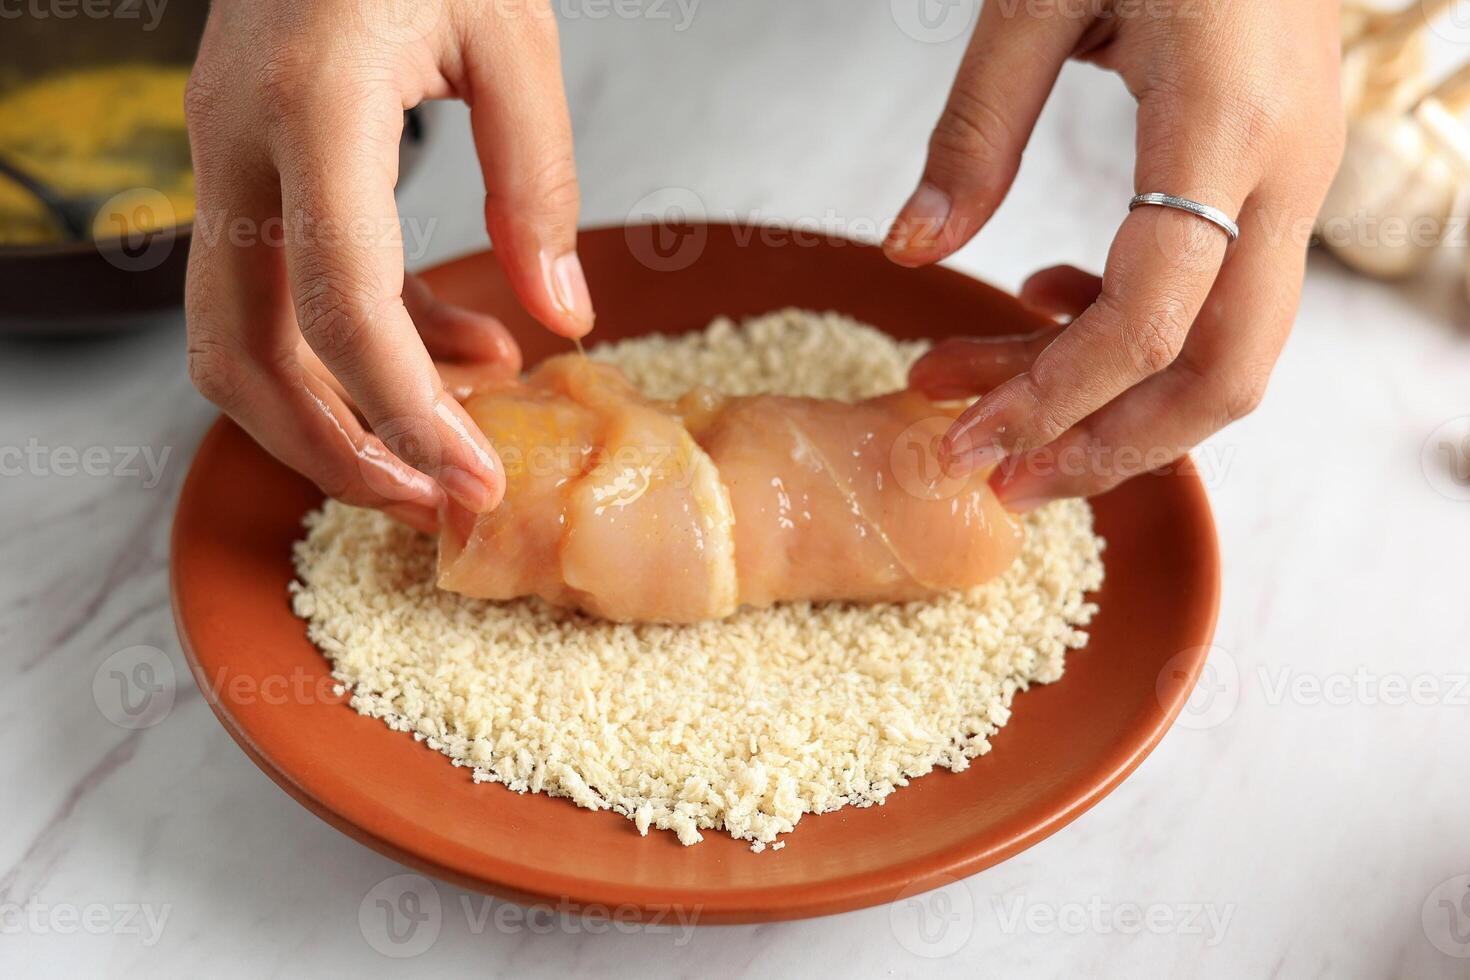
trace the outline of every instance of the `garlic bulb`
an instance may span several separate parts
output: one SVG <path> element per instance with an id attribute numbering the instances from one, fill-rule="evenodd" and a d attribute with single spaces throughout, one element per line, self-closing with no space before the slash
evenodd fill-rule
<path id="1" fill-rule="evenodd" d="M 1451 214 L 1459 189 L 1451 168 L 1417 121 L 1410 117 L 1383 113 L 1365 117 L 1350 127 L 1343 163 L 1330 189 L 1318 220 L 1318 234 L 1323 244 L 1344 263 L 1363 274 L 1386 279 L 1407 277 L 1420 269 L 1439 242 L 1444 221 Z"/>
<path id="2" fill-rule="evenodd" d="M 1378 5 L 1362 0 L 1343 0 L 1340 17 L 1341 37 L 1344 51 L 1363 37 L 1377 28 L 1383 15 Z"/>
<path id="3" fill-rule="evenodd" d="M 1342 166 L 1330 189 L 1316 225 L 1323 244 L 1344 263 L 1363 274 L 1386 279 L 1406 277 L 1420 270 L 1439 244 L 1452 217 L 1462 182 L 1470 175 L 1470 137 L 1454 115 L 1470 94 L 1470 66 L 1466 66 L 1421 100 L 1411 113 L 1378 112 L 1358 119 L 1350 126 Z"/>
<path id="4" fill-rule="evenodd" d="M 1344 105 L 1349 119 L 1379 112 L 1406 111 L 1428 88 L 1426 28 L 1433 20 L 1450 9 L 1456 0 L 1409 0 L 1408 6 L 1396 12 L 1386 12 L 1357 0 L 1344 3 L 1342 20 L 1343 48 L 1341 77 Z"/>

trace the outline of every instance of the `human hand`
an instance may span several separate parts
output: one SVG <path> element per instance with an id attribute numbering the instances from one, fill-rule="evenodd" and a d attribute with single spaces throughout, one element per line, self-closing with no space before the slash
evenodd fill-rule
<path id="1" fill-rule="evenodd" d="M 432 531 L 444 495 L 476 514 L 495 507 L 504 492 L 504 473 L 494 450 L 442 383 L 430 357 L 497 362 L 518 370 L 519 349 L 500 321 L 437 301 L 424 283 L 405 275 L 401 229 L 394 199 L 403 110 L 428 99 L 458 96 L 470 103 L 475 142 L 486 182 L 485 219 L 500 262 L 526 311 L 555 333 L 578 338 L 592 329 L 593 310 L 575 248 L 579 200 L 553 11 L 538 0 L 505 8 L 458 0 L 215 0 L 186 98 L 199 199 L 186 291 L 190 374 L 196 385 L 274 455 L 344 502 L 380 508 L 413 526 Z"/>
<path id="2" fill-rule="evenodd" d="M 916 267 L 955 252 L 988 221 L 1008 191 L 1037 118 L 1066 58 L 1079 58 L 1118 72 L 1139 103 L 1135 190 L 1187 197 L 1238 216 L 1242 236 L 1226 257 L 1227 234 L 1204 219 L 1176 210 L 1145 206 L 1129 213 L 1116 236 L 1101 281 L 1073 269 L 1048 270 L 1029 281 L 1024 298 L 1074 319 L 1063 329 L 1007 343 L 953 341 L 939 346 L 914 367 L 912 383 L 936 396 L 984 395 L 950 429 L 945 445 L 979 467 L 1010 457 L 994 479 L 1003 500 L 1016 511 L 1059 497 L 1097 494 L 1142 471 L 1182 455 L 1203 438 L 1256 408 L 1296 314 L 1311 225 L 1336 169 L 1344 137 L 1338 71 L 1337 0 L 1231 0 L 1164 0 L 1146 4 L 1075 0 L 987 0 L 943 116 L 934 132 L 923 178 L 883 246 L 893 261 Z M 1114 461 L 1107 467 L 1059 468 L 1053 463 L 1067 456 Z M 995 356 L 1003 348 L 1017 367 L 997 378 Z"/>

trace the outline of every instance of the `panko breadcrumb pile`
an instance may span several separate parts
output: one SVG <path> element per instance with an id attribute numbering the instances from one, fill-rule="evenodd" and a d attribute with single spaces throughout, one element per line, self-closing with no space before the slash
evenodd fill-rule
<path id="1" fill-rule="evenodd" d="M 306 519 L 308 533 L 295 550 L 294 607 L 358 710 L 422 741 L 483 781 L 570 799 L 581 807 L 622 813 L 645 835 L 649 828 L 672 830 L 685 845 L 700 842 L 704 830 L 720 830 L 763 850 L 808 814 L 883 803 L 896 789 L 940 766 L 958 771 L 988 750 L 1018 691 L 1062 677 L 1066 651 L 1084 646 L 1095 607 L 1084 597 L 1103 582 L 1102 548 L 1085 501 L 1065 501 L 1043 507 L 1028 517 L 1023 555 L 1002 578 L 969 593 L 902 605 L 788 604 L 693 626 L 615 624 L 552 608 L 536 599 L 496 604 L 440 591 L 435 586 L 435 542 L 374 512 L 330 502 Z M 597 347 L 589 356 L 618 365 L 652 397 L 673 398 L 699 383 L 733 394 L 776 393 L 855 399 L 903 388 L 908 367 L 926 345 L 900 342 L 843 316 L 789 310 L 735 324 L 726 319 L 681 337 L 650 337 Z"/>

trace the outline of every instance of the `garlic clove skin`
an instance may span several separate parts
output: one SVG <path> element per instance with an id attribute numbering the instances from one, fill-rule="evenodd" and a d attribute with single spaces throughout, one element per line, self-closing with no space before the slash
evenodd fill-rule
<path id="1" fill-rule="evenodd" d="M 1429 28 L 1433 22 L 1448 15 L 1462 0 L 1402 0 L 1392 9 L 1364 0 L 1344 0 L 1341 18 L 1342 67 L 1341 80 L 1344 107 L 1350 120 L 1377 112 L 1406 111 L 1429 89 Z"/>
<path id="2" fill-rule="evenodd" d="M 1376 4 L 1363 2 L 1363 0 L 1343 0 L 1339 19 L 1342 43 L 1345 49 L 1372 33 L 1380 27 L 1384 14 Z"/>
<path id="3" fill-rule="evenodd" d="M 1455 170 L 1462 181 L 1470 181 L 1470 132 L 1459 118 L 1459 111 L 1453 99 L 1448 103 L 1435 92 L 1423 100 L 1413 109 L 1413 117 L 1447 163 Z"/>
<path id="4" fill-rule="evenodd" d="M 1403 279 L 1421 270 L 1438 246 L 1453 214 L 1458 192 L 1457 174 L 1437 143 L 1413 117 L 1401 115 L 1377 114 L 1358 120 L 1350 128 L 1342 166 L 1327 195 L 1316 226 L 1323 245 L 1342 262 L 1358 272 L 1380 279 Z"/>
<path id="5" fill-rule="evenodd" d="M 1429 83 L 1427 45 L 1423 37 L 1415 37 L 1398 49 L 1385 51 L 1370 40 L 1344 53 L 1341 72 L 1344 107 L 1349 120 L 1381 112 L 1404 111 L 1426 92 Z"/>

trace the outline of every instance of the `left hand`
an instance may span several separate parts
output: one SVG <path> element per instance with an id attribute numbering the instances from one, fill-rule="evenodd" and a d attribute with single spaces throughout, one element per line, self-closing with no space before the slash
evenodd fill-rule
<path id="1" fill-rule="evenodd" d="M 1058 497 L 1093 495 L 1187 453 L 1197 442 L 1256 408 L 1296 314 L 1311 226 L 1340 160 L 1344 129 L 1339 84 L 1338 0 L 1179 0 L 1118 4 L 1095 0 L 1057 0 L 1037 6 L 1024 0 L 987 0 L 948 103 L 932 137 L 924 176 L 883 245 L 892 260 L 911 267 L 935 262 L 955 252 L 991 218 L 1015 178 L 1022 152 L 1064 61 L 1072 56 L 1118 72 L 1139 103 L 1135 193 L 1162 192 L 1210 204 L 1237 218 L 1242 235 L 1227 257 L 1225 232 L 1202 218 L 1153 205 L 1130 212 L 1116 236 L 1101 280 L 1072 269 L 1049 270 L 1030 280 L 1022 298 L 1074 320 L 1054 333 L 1011 342 L 1007 350 L 1023 359 L 1003 378 L 996 377 L 994 343 L 976 340 L 942 343 L 915 367 L 911 380 L 922 391 L 947 397 L 984 394 L 955 424 L 945 441 L 979 467 L 1010 457 L 994 482 L 1010 508 L 1022 511 Z M 1069 457 L 1086 465 L 1058 465 Z"/>

